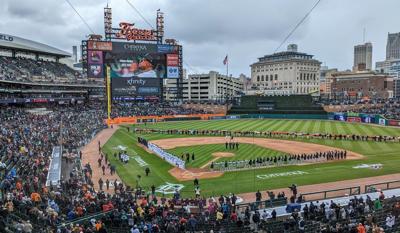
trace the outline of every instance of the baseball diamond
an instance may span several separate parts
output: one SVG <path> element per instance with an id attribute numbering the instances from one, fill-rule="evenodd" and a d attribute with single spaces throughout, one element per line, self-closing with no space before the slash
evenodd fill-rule
<path id="1" fill-rule="evenodd" d="M 217 196 L 222 194 L 254 192 L 258 190 L 267 190 L 286 187 L 294 183 L 301 185 L 316 184 L 334 181 L 384 175 L 398 172 L 397 168 L 400 163 L 400 144 L 395 137 L 400 136 L 400 130 L 395 128 L 374 126 L 361 124 L 318 120 L 288 120 L 266 119 L 255 119 L 251 120 L 226 120 L 173 122 L 128 126 L 121 127 L 103 147 L 104 153 L 111 154 L 115 153 L 114 147 L 122 145 L 127 147 L 127 153 L 131 154 L 134 149 L 154 172 L 151 176 L 145 177 L 145 171 L 134 161 L 123 165 L 111 156 L 111 162 L 117 166 L 117 172 L 124 182 L 131 185 L 136 185 L 138 175 L 143 177 L 140 181 L 141 187 L 160 186 L 166 182 L 183 184 L 184 188 L 180 192 L 185 196 L 194 196 L 193 180 L 198 172 L 202 174 L 201 182 L 202 194 L 206 196 Z M 255 167 L 247 165 L 246 169 L 230 171 L 212 171 L 210 162 L 255 160 L 259 158 L 289 155 L 289 154 L 318 153 L 328 150 L 340 150 L 347 151 L 349 155 L 346 159 L 341 159 L 329 161 L 305 161 L 294 164 L 290 163 Z M 190 177 L 182 180 L 176 177 L 176 171 L 170 172 L 174 167 L 148 151 L 141 145 L 137 143 L 137 137 L 142 137 L 179 157 L 188 152 L 190 158 L 186 165 L 185 177 Z M 194 135 L 193 130 L 212 130 L 225 132 L 255 131 L 260 132 L 265 131 L 299 133 L 297 137 L 280 134 L 275 137 L 256 136 L 252 137 L 236 137 L 232 139 L 239 142 L 239 149 L 225 149 L 225 143 L 231 139 L 218 135 Z M 315 137 L 319 134 L 331 134 L 381 136 L 393 137 L 392 141 L 381 141 L 357 139 L 353 140 L 352 137 L 334 138 Z M 375 164 L 382 163 L 381 169 L 354 169 L 353 167 L 362 164 Z M 258 179 L 258 177 L 290 172 L 297 175 L 292 175 L 288 177 L 272 175 L 270 179 Z M 213 153 L 229 152 L 234 155 L 227 157 L 215 157 Z M 208 177 L 203 174 L 219 172 Z M 178 133 L 168 133 L 164 130 L 176 131 Z M 152 129 L 154 133 L 145 131 L 143 129 Z M 261 142 L 267 143 L 262 146 Z M 138 129 L 136 134 L 134 128 Z"/>

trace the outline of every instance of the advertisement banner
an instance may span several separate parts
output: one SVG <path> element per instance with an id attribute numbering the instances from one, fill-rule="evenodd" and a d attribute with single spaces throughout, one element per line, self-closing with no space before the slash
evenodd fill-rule
<path id="1" fill-rule="evenodd" d="M 393 126 L 395 126 L 400 127 L 400 121 L 396 120 L 388 120 L 388 125 Z"/>
<path id="2" fill-rule="evenodd" d="M 334 113 L 334 120 L 341 121 L 346 121 L 346 117 L 344 113 Z"/>
<path id="3" fill-rule="evenodd" d="M 361 115 L 358 113 L 352 112 L 348 112 L 347 115 L 349 117 L 358 117 Z"/>
<path id="4" fill-rule="evenodd" d="M 167 54 L 167 66 L 179 66 L 179 59 L 177 54 Z"/>
<path id="5" fill-rule="evenodd" d="M 362 122 L 365 123 L 374 123 L 375 121 L 374 117 L 370 116 L 362 116 L 361 119 Z"/>
<path id="6" fill-rule="evenodd" d="M 160 53 L 178 53 L 178 46 L 170 45 L 157 45 L 157 52 Z"/>
<path id="7" fill-rule="evenodd" d="M 141 96 L 158 95 L 160 92 L 160 80 L 158 79 L 144 78 L 113 78 L 111 79 L 112 89 L 112 94 L 114 97 L 119 96 Z"/>
<path id="8" fill-rule="evenodd" d="M 179 78 L 179 68 L 175 66 L 168 66 L 167 69 L 167 78 Z"/>
<path id="9" fill-rule="evenodd" d="M 88 67 L 88 78 L 104 78 L 103 64 L 89 64 Z"/>
<path id="10" fill-rule="evenodd" d="M 152 44 L 140 43 L 139 43 L 117 42 L 113 42 L 112 45 L 112 49 L 113 53 L 127 53 L 144 54 L 149 53 L 170 54 L 178 54 L 179 50 L 179 46 L 169 45 Z"/>
<path id="11" fill-rule="evenodd" d="M 165 151 L 161 148 L 149 142 L 148 145 L 149 150 L 153 151 L 155 154 L 172 165 L 183 169 L 185 168 L 185 161 L 184 161 L 178 157 Z"/>
<path id="12" fill-rule="evenodd" d="M 88 63 L 91 64 L 103 64 L 103 55 L 102 51 L 88 51 Z"/>
<path id="13" fill-rule="evenodd" d="M 347 122 L 361 122 L 361 118 L 359 117 L 347 117 Z"/>
<path id="14" fill-rule="evenodd" d="M 98 41 L 93 41 L 89 40 L 88 43 L 88 50 L 94 50 L 109 51 L 113 50 L 113 46 L 112 42 Z"/>
<path id="15" fill-rule="evenodd" d="M 386 119 L 383 118 L 379 118 L 378 123 L 380 125 L 386 125 Z"/>

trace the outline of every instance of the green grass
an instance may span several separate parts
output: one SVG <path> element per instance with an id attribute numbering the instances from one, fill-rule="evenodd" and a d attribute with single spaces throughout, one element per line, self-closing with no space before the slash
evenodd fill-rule
<path id="1" fill-rule="evenodd" d="M 134 127 L 165 129 L 188 129 L 192 130 L 197 129 L 224 130 L 272 131 L 304 132 L 311 133 L 323 133 L 346 134 L 373 135 L 400 136 L 400 131 L 398 128 L 388 127 L 384 127 L 373 125 L 362 124 L 322 120 L 288 120 L 266 119 L 243 119 L 239 120 L 224 120 L 200 121 L 163 122 L 154 124 L 138 125 Z"/>
<path id="2" fill-rule="evenodd" d="M 301 185 L 320 183 L 398 173 L 400 165 L 400 143 L 389 143 L 350 141 L 339 141 L 315 139 L 310 140 L 304 139 L 301 141 L 326 145 L 353 151 L 365 155 L 363 160 L 340 161 L 332 163 L 266 168 L 236 172 L 227 172 L 220 178 L 201 180 L 200 182 L 203 196 L 231 193 L 240 193 L 286 187 L 294 183 Z M 287 120 L 236 120 L 214 121 L 195 121 L 149 124 L 145 127 L 165 129 L 215 129 L 238 130 L 267 130 L 307 132 L 325 132 L 370 135 L 385 135 L 400 136 L 400 130 L 395 128 L 381 127 L 368 125 L 327 121 Z M 149 177 L 145 177 L 144 168 L 139 166 L 133 158 L 127 165 L 123 165 L 111 156 L 111 162 L 117 165 L 117 172 L 124 182 L 132 186 L 136 186 L 137 174 L 141 175 L 140 185 L 146 187 L 163 185 L 167 182 L 184 184 L 183 195 L 188 196 L 193 196 L 193 185 L 191 181 L 179 182 L 167 172 L 173 167 L 156 156 L 148 153 L 136 144 L 137 135 L 130 133 L 125 129 L 119 129 L 102 149 L 111 155 L 115 151 L 114 147 L 121 145 L 127 146 L 128 154 L 132 156 L 136 153 L 150 165 L 151 173 Z M 256 175 L 286 172 L 289 171 L 303 171 L 309 173 L 301 176 L 278 177 L 264 180 L 258 179 Z M 351 167 L 364 163 L 383 163 L 383 168 L 379 170 L 363 169 L 355 169 Z M 185 135 L 144 134 L 139 136 L 145 137 L 150 140 L 155 139 L 185 137 Z M 211 153 L 213 145 L 206 145 L 203 149 L 192 147 L 196 154 L 200 155 Z M 253 145 L 248 149 L 250 157 L 257 148 Z M 193 166 L 200 166 L 203 162 L 197 160 Z M 185 150 L 189 148 L 177 148 L 172 150 Z M 216 146 L 214 150 L 220 150 Z M 241 153 L 244 157 L 247 153 Z M 384 180 L 377 180 L 378 183 Z"/>
<path id="3" fill-rule="evenodd" d="M 184 147 L 180 147 L 168 150 L 171 153 L 175 155 L 180 156 L 185 153 L 194 154 L 195 156 L 195 160 L 190 160 L 190 162 L 185 164 L 189 168 L 193 167 L 198 168 L 206 164 L 215 157 L 212 154 L 216 152 L 229 152 L 234 154 L 234 157 L 221 158 L 215 161 L 233 161 L 250 159 L 254 159 L 260 157 L 265 157 L 276 156 L 284 154 L 284 153 L 266 148 L 255 145 L 242 143 L 239 146 L 238 150 L 234 149 L 225 149 L 225 144 L 215 144 L 192 146 Z M 186 159 L 186 157 L 183 158 Z"/>

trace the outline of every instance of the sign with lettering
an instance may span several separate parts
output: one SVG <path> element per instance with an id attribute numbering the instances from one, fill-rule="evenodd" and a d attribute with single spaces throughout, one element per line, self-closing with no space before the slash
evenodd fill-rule
<path id="1" fill-rule="evenodd" d="M 257 175 L 256 177 L 259 179 L 268 179 L 278 177 L 295 176 L 304 175 L 310 173 L 303 171 L 289 171 L 291 172 L 275 173 L 267 174 Z"/>
<path id="2" fill-rule="evenodd" d="M 10 42 L 14 40 L 15 39 L 11 36 L 0 34 L 0 40 L 9 41 Z"/>
<path id="3" fill-rule="evenodd" d="M 89 40 L 88 43 L 88 49 L 91 50 L 110 51 L 112 51 L 112 42 L 99 41 L 95 41 Z"/>
<path id="4" fill-rule="evenodd" d="M 117 33 L 115 35 L 117 39 L 125 39 L 129 41 L 131 40 L 152 41 L 156 41 L 157 39 L 157 34 L 155 30 L 139 29 L 134 27 L 134 24 L 130 23 L 122 22 L 118 25 L 120 26 L 120 31 Z"/>

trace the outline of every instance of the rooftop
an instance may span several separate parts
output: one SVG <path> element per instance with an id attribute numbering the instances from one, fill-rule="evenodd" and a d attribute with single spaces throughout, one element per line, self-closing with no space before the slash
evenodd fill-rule
<path id="1" fill-rule="evenodd" d="M 61 57 L 69 57 L 72 55 L 69 53 L 64 51 L 48 45 L 30 40 L 19 37 L 6 34 L 0 33 L 0 48 L 4 48 L 8 49 L 24 51 L 36 53 L 43 54 L 51 55 Z"/>

